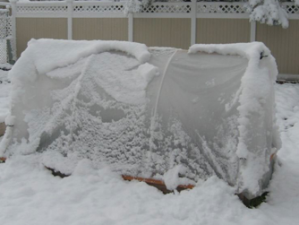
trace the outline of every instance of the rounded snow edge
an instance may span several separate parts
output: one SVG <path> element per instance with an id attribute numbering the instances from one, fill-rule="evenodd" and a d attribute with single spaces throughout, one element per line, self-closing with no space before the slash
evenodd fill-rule
<path id="1" fill-rule="evenodd" d="M 260 42 L 253 42 L 249 43 L 244 43 L 222 44 L 195 44 L 190 47 L 188 51 L 189 55 L 191 53 L 201 52 L 210 53 L 217 53 L 223 55 L 238 55 L 247 58 L 250 64 L 254 66 L 258 66 L 260 61 L 263 57 L 267 57 L 269 59 L 272 78 L 274 80 L 276 80 L 278 73 L 277 66 L 274 58 L 271 54 L 271 51 L 266 47 L 264 43 Z"/>
<path id="2" fill-rule="evenodd" d="M 37 70 L 40 73 L 46 73 L 54 69 L 59 67 L 63 67 L 76 62 L 80 59 L 90 56 L 90 55 L 108 51 L 119 51 L 124 52 L 136 58 L 140 63 L 144 63 L 150 60 L 151 56 L 146 45 L 145 44 L 129 42 L 125 41 L 104 41 L 100 40 L 92 41 L 59 40 L 47 39 L 41 39 L 37 40 L 33 39 L 28 43 L 28 47 L 22 55 L 23 56 L 28 56 L 33 60 Z"/>
<path id="3" fill-rule="evenodd" d="M 255 57 L 260 56 L 260 52 L 265 52 L 266 54 L 270 54 L 270 50 L 261 42 L 253 42 L 249 43 L 242 43 L 222 44 L 195 44 L 189 47 L 188 53 L 204 52 L 209 53 L 216 53 L 224 55 L 239 55 L 245 57 L 249 60 L 253 57 Z"/>

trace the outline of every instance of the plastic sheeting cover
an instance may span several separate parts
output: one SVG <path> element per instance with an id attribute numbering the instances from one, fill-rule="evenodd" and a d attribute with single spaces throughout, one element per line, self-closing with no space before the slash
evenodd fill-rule
<path id="1" fill-rule="evenodd" d="M 183 51 L 179 51 L 173 58 L 164 77 L 160 95 L 158 98 L 155 129 L 151 138 L 153 143 L 151 147 L 152 163 L 156 165 L 156 170 L 163 173 L 173 167 L 177 164 L 181 164 L 188 168 L 186 175 L 194 180 L 203 179 L 215 174 L 232 184 L 236 183 L 235 182 L 238 170 L 238 161 L 236 157 L 236 151 L 238 140 L 238 115 L 237 106 L 239 105 L 238 98 L 240 94 L 240 81 L 245 71 L 247 64 L 247 60 L 243 58 L 235 56 L 231 56 L 225 57 L 217 54 L 213 55 L 200 53 L 193 55 L 189 55 Z M 161 161 L 161 164 L 156 163 Z"/>
<path id="2" fill-rule="evenodd" d="M 244 88 L 243 78 L 248 66 L 248 59 L 237 55 L 223 56 L 225 55 L 201 53 L 189 54 L 184 50 L 154 48 L 149 50 L 152 56 L 148 63 L 120 52 L 110 51 L 87 54 L 69 64 L 46 70 L 30 70 L 34 79 L 24 79 L 16 72 L 14 84 L 18 89 L 13 95 L 11 118 L 15 119 L 13 128 L 9 128 L 1 144 L 2 154 L 9 155 L 20 153 L 25 154 L 36 152 L 43 153 L 45 165 L 69 174 L 79 159 L 88 158 L 98 165 L 105 163 L 120 173 L 137 176 L 162 178 L 163 174 L 180 165 L 181 183 L 193 183 L 216 174 L 230 184 L 241 186 L 246 180 L 240 169 L 240 159 L 237 155 L 240 139 L 240 97 Z M 248 117 L 252 123 L 247 136 L 247 147 L 256 158 L 261 158 L 258 174 L 255 178 L 259 188 L 248 191 L 256 194 L 270 177 L 265 178 L 271 169 L 268 160 L 274 146 L 273 135 L 273 89 L 269 89 L 267 101 L 262 104 L 262 112 L 249 112 Z M 268 67 L 261 63 L 261 67 Z"/>

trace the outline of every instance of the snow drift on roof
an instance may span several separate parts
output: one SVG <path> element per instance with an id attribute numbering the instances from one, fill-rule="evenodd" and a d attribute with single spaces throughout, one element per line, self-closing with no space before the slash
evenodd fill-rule
<path id="1" fill-rule="evenodd" d="M 141 63 L 147 62 L 150 58 L 150 54 L 147 49 L 146 45 L 142 44 L 122 41 L 76 41 L 58 40 L 42 39 L 36 40 L 32 39 L 28 44 L 28 48 L 22 54 L 20 58 L 10 74 L 11 79 L 20 76 L 19 79 L 25 79 L 27 78 L 31 80 L 37 78 L 33 76 L 28 77 L 30 73 L 29 70 L 36 69 L 38 73 L 44 74 L 54 69 L 72 64 L 85 57 L 95 54 L 107 51 L 119 51 L 124 52 L 136 58 Z M 27 72 L 28 69 L 29 74 Z M 28 68 L 33 67 L 35 68 Z"/>

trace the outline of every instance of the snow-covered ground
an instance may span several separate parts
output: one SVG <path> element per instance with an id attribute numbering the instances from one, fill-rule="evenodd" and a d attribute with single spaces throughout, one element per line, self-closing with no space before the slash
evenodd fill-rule
<path id="1" fill-rule="evenodd" d="M 299 224 L 299 93 L 299 85 L 290 84 L 276 85 L 277 118 L 280 129 L 283 146 L 278 154 L 280 165 L 276 164 L 275 172 L 269 188 L 270 194 L 267 199 L 267 203 L 263 203 L 258 209 L 247 209 L 234 194 L 234 189 L 214 176 L 203 183 L 198 183 L 194 189 L 177 193 L 164 195 L 156 189 L 143 183 L 123 181 L 120 176 L 111 172 L 106 166 L 96 170 L 88 160 L 81 161 L 77 166 L 73 175 L 63 179 L 55 177 L 39 163 L 38 156 L 34 155 L 24 156 L 17 156 L 0 165 L 0 224 L 7 225 L 13 224 L 26 225 L 59 225 L 85 225 L 116 224 L 127 225 L 153 224 L 157 225 L 200 224 L 206 225 L 213 224 L 237 224 L 264 225 L 269 224 L 292 225 Z M 7 92 L 10 84 L 0 84 L 0 111 L 3 116 L 7 110 Z M 5 72 L 1 72 L 1 76 L 5 76 Z"/>

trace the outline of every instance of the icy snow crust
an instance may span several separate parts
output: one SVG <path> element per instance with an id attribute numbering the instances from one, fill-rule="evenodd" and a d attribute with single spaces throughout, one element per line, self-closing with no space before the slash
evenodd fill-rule
<path id="1" fill-rule="evenodd" d="M 74 173 L 76 166 L 83 158 L 91 160 L 95 166 L 106 164 L 113 170 L 122 174 L 163 179 L 169 189 L 173 189 L 179 184 L 195 183 L 216 175 L 250 197 L 258 195 L 267 184 L 271 175 L 270 155 L 279 148 L 279 138 L 274 125 L 273 109 L 274 103 L 273 84 L 277 71 L 275 62 L 268 49 L 260 43 L 227 45 L 196 45 L 191 47 L 189 55 L 186 51 L 168 48 L 156 48 L 148 49 L 145 45 L 134 43 L 110 41 L 73 41 L 33 40 L 9 74 L 13 84 L 11 99 L 11 115 L 6 119 L 11 123 L 0 145 L 0 155 L 43 153 L 39 157 L 43 164 L 66 174 Z M 203 52 L 215 52 L 221 54 L 207 54 Z M 266 57 L 260 60 L 261 51 Z"/>

